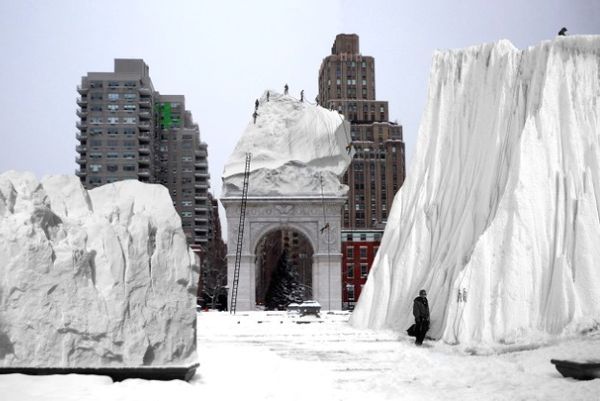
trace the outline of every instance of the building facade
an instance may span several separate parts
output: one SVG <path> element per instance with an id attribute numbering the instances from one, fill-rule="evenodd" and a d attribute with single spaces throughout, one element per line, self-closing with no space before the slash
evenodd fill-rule
<path id="1" fill-rule="evenodd" d="M 347 250 L 367 246 L 368 250 L 378 247 L 395 194 L 404 182 L 405 176 L 405 149 L 402 133 L 402 126 L 389 120 L 388 101 L 376 100 L 375 75 L 375 61 L 373 57 L 361 55 L 359 47 L 359 37 L 355 34 L 338 34 L 334 42 L 331 54 L 323 60 L 319 70 L 319 93 L 317 98 L 321 106 L 339 111 L 351 124 L 350 135 L 355 152 L 354 158 L 344 177 L 344 183 L 349 186 L 348 201 L 344 206 L 343 221 L 344 234 L 342 238 L 343 270 L 343 285 L 342 292 L 344 305 L 351 309 L 358 298 L 366 276 L 363 271 L 364 259 L 356 260 L 353 254 L 350 258 Z M 370 269 L 375 253 L 367 251 L 366 263 Z M 371 238 L 363 242 L 361 238 Z M 355 271 L 349 272 L 351 266 Z"/>
<path id="2" fill-rule="evenodd" d="M 142 59 L 115 59 L 114 72 L 91 72 L 82 78 L 81 84 L 77 89 L 80 95 L 77 101 L 78 107 L 77 137 L 79 144 L 76 148 L 79 168 L 76 172 L 85 188 L 90 189 L 104 184 L 126 179 L 135 179 L 143 182 L 163 184 L 168 188 L 175 207 L 182 220 L 182 225 L 189 243 L 194 249 L 206 244 L 211 234 L 209 218 L 211 211 L 208 194 L 209 184 L 207 145 L 200 141 L 198 125 L 194 123 L 190 112 L 186 110 L 184 96 L 162 95 L 156 91 L 149 75 L 149 68 Z"/>

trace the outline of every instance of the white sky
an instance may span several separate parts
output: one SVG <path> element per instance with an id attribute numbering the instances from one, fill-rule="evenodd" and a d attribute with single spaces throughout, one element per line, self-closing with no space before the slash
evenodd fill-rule
<path id="1" fill-rule="evenodd" d="M 255 99 L 267 88 L 281 91 L 286 81 L 295 97 L 304 88 L 307 99 L 312 101 L 317 93 L 318 70 L 322 59 L 329 55 L 336 33 L 358 33 L 362 54 L 376 57 L 376 98 L 389 101 L 391 119 L 403 123 L 409 170 L 419 123 L 425 101 L 431 56 L 435 49 L 457 48 L 508 38 L 520 49 L 552 38 L 565 25 L 571 34 L 600 34 L 600 0 L 388 0 L 300 0 L 178 1 L 0 0 L 0 122 L 0 172 L 12 169 L 33 171 L 39 177 L 48 174 L 75 174 L 76 88 L 82 76 L 91 71 L 113 71 L 113 58 L 143 58 L 149 66 L 154 86 L 163 94 L 183 94 L 208 146 L 212 193 L 220 194 L 223 165 L 250 120 Z"/>

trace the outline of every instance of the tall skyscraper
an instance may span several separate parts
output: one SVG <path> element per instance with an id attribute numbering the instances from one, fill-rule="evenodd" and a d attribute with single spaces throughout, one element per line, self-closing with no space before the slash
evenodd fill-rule
<path id="1" fill-rule="evenodd" d="M 380 242 L 381 235 L 385 226 L 394 196 L 405 180 L 405 148 L 402 135 L 402 126 L 389 120 L 388 101 L 376 100 L 375 75 L 375 61 L 373 57 L 362 55 L 359 50 L 359 37 L 355 34 L 340 34 L 336 36 L 331 54 L 322 61 L 319 71 L 319 87 L 318 102 L 324 107 L 337 110 L 351 123 L 351 131 L 349 135 L 356 153 L 352 162 L 344 177 L 344 183 L 349 186 L 348 201 L 345 206 L 342 237 L 343 263 L 343 303 L 351 308 L 357 299 Z"/>
<path id="2" fill-rule="evenodd" d="M 162 95 L 155 90 L 149 75 L 149 67 L 141 59 L 115 59 L 114 72 L 91 72 L 84 76 L 78 89 L 81 96 L 77 99 L 79 120 L 77 138 L 80 143 L 76 149 L 79 154 L 76 160 L 80 167 L 76 172 L 87 189 L 124 179 L 135 179 L 145 182 L 163 184 L 169 189 L 174 205 L 182 220 L 182 225 L 191 246 L 206 245 L 211 234 L 211 224 L 209 220 L 212 206 L 209 201 L 209 180 L 206 143 L 200 141 L 198 125 L 194 123 L 190 112 L 186 110 L 184 95 Z"/>

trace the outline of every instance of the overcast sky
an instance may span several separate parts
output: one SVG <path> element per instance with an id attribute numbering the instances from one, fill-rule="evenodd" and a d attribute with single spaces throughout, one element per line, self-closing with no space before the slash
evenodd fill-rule
<path id="1" fill-rule="evenodd" d="M 318 70 L 322 59 L 330 53 L 336 33 L 355 33 L 359 35 L 361 54 L 375 57 L 377 99 L 389 101 L 390 118 L 404 125 L 408 172 L 426 95 L 431 56 L 436 49 L 458 48 L 507 38 L 521 49 L 551 38 L 565 25 L 571 34 L 600 34 L 600 0 L 409 0 L 311 0 L 169 1 L 0 0 L 0 172 L 12 169 L 33 171 L 39 178 L 47 174 L 75 174 L 76 88 L 82 76 L 91 71 L 113 71 L 113 58 L 143 58 L 149 66 L 154 87 L 163 94 L 185 94 L 187 107 L 200 127 L 201 139 L 208 143 L 211 189 L 218 197 L 221 191 L 221 174 L 225 162 L 251 118 L 254 101 L 268 88 L 280 91 L 287 82 L 292 95 L 298 96 L 302 88 L 310 101 L 317 95 Z"/>

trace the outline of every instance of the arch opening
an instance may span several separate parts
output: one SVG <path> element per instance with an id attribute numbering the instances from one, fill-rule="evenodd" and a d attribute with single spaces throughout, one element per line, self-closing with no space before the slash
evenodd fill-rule
<path id="1" fill-rule="evenodd" d="M 258 242 L 256 249 L 256 275 L 255 280 L 256 298 L 256 306 L 267 310 L 284 309 L 290 303 L 313 299 L 312 280 L 313 248 L 309 240 L 305 235 L 294 229 L 276 229 L 265 234 Z"/>

